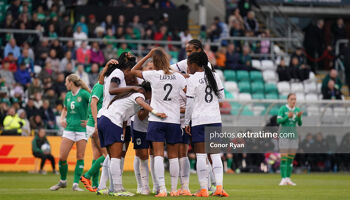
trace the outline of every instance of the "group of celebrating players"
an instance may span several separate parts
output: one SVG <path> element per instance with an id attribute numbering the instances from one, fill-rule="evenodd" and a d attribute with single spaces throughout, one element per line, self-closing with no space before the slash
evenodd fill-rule
<path id="1" fill-rule="evenodd" d="M 69 75 L 66 79 L 66 86 L 69 91 L 66 96 L 60 122 L 64 129 L 60 150 L 59 168 L 60 174 L 60 182 L 49 189 L 56 190 L 67 187 L 67 174 L 68 170 L 67 157 L 74 143 L 76 143 L 77 159 L 74 176 L 73 191 L 83 191 L 77 186 L 80 180 L 87 190 L 101 194 L 108 194 L 114 196 L 133 196 L 134 194 L 125 190 L 122 183 L 124 160 L 131 137 L 135 150 L 134 169 L 137 182 L 137 193 L 148 196 L 151 192 L 149 185 L 149 170 L 151 174 L 155 197 L 178 196 L 189 196 L 208 197 L 211 191 L 213 196 L 230 196 L 223 190 L 223 166 L 220 154 L 206 154 L 204 145 L 205 133 L 205 127 L 221 127 L 221 118 L 219 106 L 219 99 L 224 98 L 224 91 L 222 83 L 219 77 L 212 68 L 199 40 L 191 40 L 186 45 L 187 59 L 170 66 L 167 54 L 160 48 L 152 49 L 146 56 L 136 63 L 136 58 L 129 53 L 123 53 L 117 60 L 111 59 L 103 69 L 97 82 L 91 91 L 77 75 Z M 191 193 L 189 188 L 190 166 L 187 154 L 190 142 L 196 155 L 196 167 L 200 189 L 195 194 Z M 89 137 L 92 137 L 93 164 L 90 170 L 83 175 L 85 146 Z M 165 183 L 164 172 L 164 150 L 165 146 L 169 163 L 169 168 L 171 180 L 171 190 L 168 195 Z M 100 166 L 103 170 L 99 181 Z M 181 189 L 177 188 L 179 178 Z M 150 170 L 147 164 L 150 157 Z M 106 187 L 109 180 L 109 188 Z"/>

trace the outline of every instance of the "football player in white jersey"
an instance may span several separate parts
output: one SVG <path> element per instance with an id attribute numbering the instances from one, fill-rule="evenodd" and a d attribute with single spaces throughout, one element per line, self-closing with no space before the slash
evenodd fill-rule
<path id="1" fill-rule="evenodd" d="M 208 66 L 208 56 L 203 52 L 195 52 L 190 55 L 187 61 L 189 74 L 193 74 L 187 79 L 187 90 L 186 94 L 187 98 L 185 116 L 185 120 L 186 132 L 191 135 L 197 159 L 197 174 L 201 190 L 195 194 L 200 197 L 209 197 L 208 188 L 208 183 L 209 173 L 206 166 L 207 160 L 207 154 L 205 151 L 205 127 L 212 127 L 221 130 L 221 117 L 219 105 L 219 99 L 224 98 L 224 89 L 221 81 L 218 75 L 211 70 Z M 223 167 L 220 154 L 210 154 L 212 162 L 214 175 L 216 180 L 216 190 L 213 195 L 216 196 L 229 196 L 223 189 Z M 192 124 L 190 128 L 190 120 Z"/>
<path id="2" fill-rule="evenodd" d="M 100 137 L 101 146 L 106 147 L 109 155 L 111 159 L 110 164 L 110 172 L 112 177 L 113 183 L 113 193 L 110 193 L 110 195 L 115 196 L 133 196 L 133 194 L 125 191 L 122 185 L 122 175 L 121 160 L 123 152 L 123 148 L 125 133 L 123 130 L 125 123 L 129 118 L 135 114 L 136 103 L 141 106 L 149 112 L 153 113 L 155 117 L 160 118 L 166 118 L 167 116 L 163 113 L 159 113 L 155 111 L 152 107 L 145 102 L 145 98 L 144 93 L 150 98 L 151 88 L 149 85 L 144 84 L 141 88 L 137 89 L 139 92 L 129 94 L 124 96 L 124 98 L 120 98 L 120 96 L 115 96 L 103 111 L 102 110 L 101 116 L 98 120 L 98 130 Z"/>
<path id="3" fill-rule="evenodd" d="M 161 48 L 154 48 L 144 58 L 139 61 L 131 71 L 139 78 L 143 78 L 145 81 L 150 82 L 152 89 L 152 97 L 151 106 L 158 112 L 162 112 L 166 113 L 168 117 L 165 119 L 160 119 L 152 115 L 149 118 L 149 123 L 147 133 L 147 140 L 151 141 L 154 155 L 154 160 L 155 176 L 158 181 L 159 187 L 159 192 L 155 197 L 163 197 L 167 196 L 167 192 L 165 184 L 164 171 L 164 144 L 166 141 L 169 161 L 169 165 L 171 180 L 171 196 L 178 196 L 177 189 L 177 185 L 179 172 L 178 147 L 182 139 L 182 132 L 180 124 L 180 105 L 179 101 L 180 91 L 185 89 L 186 81 L 183 75 L 170 69 L 169 61 L 166 53 Z M 147 59 L 152 58 L 153 63 L 155 70 L 147 71 L 142 71 L 141 67 Z"/>

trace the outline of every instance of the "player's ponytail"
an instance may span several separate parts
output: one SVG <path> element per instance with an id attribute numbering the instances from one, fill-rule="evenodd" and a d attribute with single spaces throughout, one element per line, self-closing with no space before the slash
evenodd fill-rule
<path id="1" fill-rule="evenodd" d="M 216 96 L 219 97 L 220 95 L 215 77 L 211 69 L 209 68 L 208 63 L 208 58 L 205 52 L 201 51 L 203 52 L 195 52 L 191 54 L 188 58 L 188 62 L 197 64 L 199 66 L 203 68 L 205 73 L 205 79 L 207 83 L 207 84 L 213 91 Z"/>
<path id="2" fill-rule="evenodd" d="M 73 82 L 73 83 L 76 87 L 80 87 L 85 90 L 89 92 L 90 94 L 91 92 L 91 90 L 90 89 L 83 80 L 82 80 L 75 74 L 71 74 L 67 77 L 68 81 Z"/>

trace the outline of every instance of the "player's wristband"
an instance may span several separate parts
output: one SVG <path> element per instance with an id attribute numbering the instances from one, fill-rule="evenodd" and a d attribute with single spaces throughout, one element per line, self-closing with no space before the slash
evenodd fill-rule
<path id="1" fill-rule="evenodd" d="M 153 115 L 157 115 L 159 113 L 157 111 L 153 109 L 151 112 Z"/>

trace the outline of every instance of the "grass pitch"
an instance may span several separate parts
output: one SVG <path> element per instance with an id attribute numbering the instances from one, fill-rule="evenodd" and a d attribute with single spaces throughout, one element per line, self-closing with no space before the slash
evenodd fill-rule
<path id="1" fill-rule="evenodd" d="M 324 174 L 300 174 L 291 176 L 298 186 L 278 186 L 280 179 L 279 174 L 237 174 L 224 176 L 224 188 L 231 196 L 224 199 L 246 200 L 244 199 L 255 200 L 259 199 L 274 200 L 287 200 L 291 199 L 300 200 L 333 200 L 350 199 L 350 174 L 343 173 L 335 174 L 326 173 Z M 22 173 L 0 173 L 0 199 L 3 200 L 53 200 L 57 199 L 78 200 L 121 199 L 156 199 L 153 195 L 147 196 L 137 195 L 133 197 L 122 197 L 100 196 L 90 192 L 73 192 L 71 188 L 73 177 L 71 172 L 68 177 L 68 188 L 57 191 L 49 191 L 49 187 L 57 183 L 59 179 L 59 175 L 53 175 L 49 173 L 46 175 Z M 136 182 L 133 172 L 125 172 L 123 176 L 124 187 L 131 192 L 136 192 Z M 199 188 L 196 174 L 191 174 L 190 186 L 193 193 Z M 196 197 L 166 197 L 173 199 L 201 199 Z M 170 189 L 169 174 L 166 174 L 167 188 Z M 217 199 L 220 197 L 210 197 L 207 199 Z"/>

